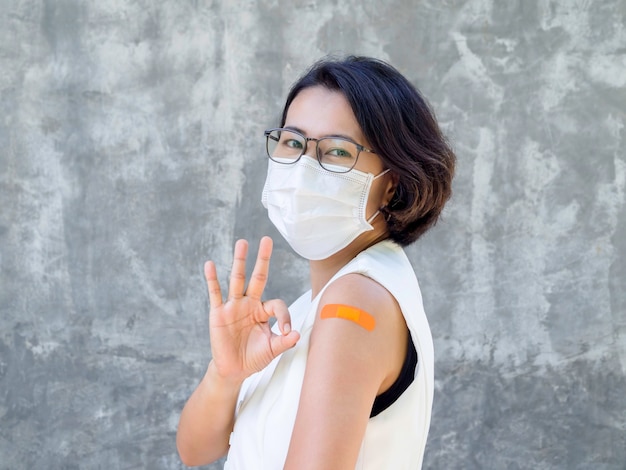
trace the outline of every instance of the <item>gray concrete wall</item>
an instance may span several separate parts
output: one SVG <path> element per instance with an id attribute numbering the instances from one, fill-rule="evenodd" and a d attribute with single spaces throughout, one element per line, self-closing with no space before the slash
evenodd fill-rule
<path id="1" fill-rule="evenodd" d="M 201 272 L 205 258 L 215 259 L 225 280 L 235 238 L 246 237 L 255 245 L 263 234 L 275 234 L 259 201 L 265 170 L 261 130 L 275 124 L 286 90 L 306 65 L 329 52 L 353 52 L 387 59 L 417 84 L 430 99 L 459 156 L 455 194 L 440 225 L 407 251 L 420 279 L 436 345 L 436 401 L 425 463 L 427 469 L 626 469 L 626 5 L 623 0 L 275 1 L 50 1 L 2 0 L 0 4 L 0 469 L 181 469 L 174 443 L 178 414 L 209 360 L 206 293 Z M 278 238 L 268 296 L 293 300 L 306 285 L 306 265 Z"/>

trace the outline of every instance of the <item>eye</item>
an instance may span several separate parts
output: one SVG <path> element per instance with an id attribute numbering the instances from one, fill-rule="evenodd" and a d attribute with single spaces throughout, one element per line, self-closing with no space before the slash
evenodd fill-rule
<path id="1" fill-rule="evenodd" d="M 358 150 L 355 144 L 347 140 L 334 138 L 324 138 L 319 141 L 318 149 L 319 149 L 321 158 L 332 160 L 339 160 L 354 159 L 358 153 Z"/>
<path id="2" fill-rule="evenodd" d="M 291 138 L 284 138 L 282 142 L 282 145 L 292 149 L 296 149 L 300 150 L 303 148 L 303 144 L 299 139 Z"/>
<path id="3" fill-rule="evenodd" d="M 330 148 L 325 151 L 324 155 L 331 157 L 348 158 L 352 158 L 353 156 L 350 152 L 350 151 L 344 148 L 340 147 L 336 147 L 334 148 Z"/>

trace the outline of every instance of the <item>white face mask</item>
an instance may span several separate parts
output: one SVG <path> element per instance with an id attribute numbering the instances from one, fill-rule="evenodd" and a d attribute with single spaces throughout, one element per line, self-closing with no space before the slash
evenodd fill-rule
<path id="1" fill-rule="evenodd" d="M 374 229 L 370 223 L 378 214 L 379 210 L 366 220 L 366 206 L 372 181 L 390 171 L 386 170 L 376 176 L 354 169 L 345 173 L 336 173 L 324 170 L 315 159 L 304 155 L 294 164 L 286 165 L 269 160 L 268 172 L 262 195 L 262 203 L 268 210 L 269 218 L 284 238 L 298 254 L 309 260 L 319 260 L 327 258 L 344 248 L 361 234 Z"/>

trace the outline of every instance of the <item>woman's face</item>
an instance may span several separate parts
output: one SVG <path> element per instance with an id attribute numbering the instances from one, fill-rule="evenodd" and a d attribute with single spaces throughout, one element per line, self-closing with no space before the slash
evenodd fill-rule
<path id="1" fill-rule="evenodd" d="M 342 93 L 319 86 L 315 86 L 301 90 L 290 105 L 288 109 L 284 126 L 298 130 L 307 137 L 318 139 L 327 136 L 343 136 L 367 148 L 371 148 L 362 131 L 347 100 Z M 373 182 L 370 192 L 365 216 L 368 218 L 388 202 L 387 192 L 392 180 L 388 172 Z M 359 155 L 355 169 L 375 175 L 379 174 L 385 169 L 381 159 L 376 154 L 363 151 Z M 310 141 L 307 147 L 306 155 L 315 158 L 315 142 Z"/>

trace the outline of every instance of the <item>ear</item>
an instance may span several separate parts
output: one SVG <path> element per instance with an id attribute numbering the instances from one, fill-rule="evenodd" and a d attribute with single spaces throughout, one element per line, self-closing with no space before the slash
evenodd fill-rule
<path id="1" fill-rule="evenodd" d="M 387 180 L 382 202 L 382 207 L 386 207 L 392 199 L 395 193 L 399 180 L 399 178 L 397 174 L 389 172 L 386 179 Z"/>

